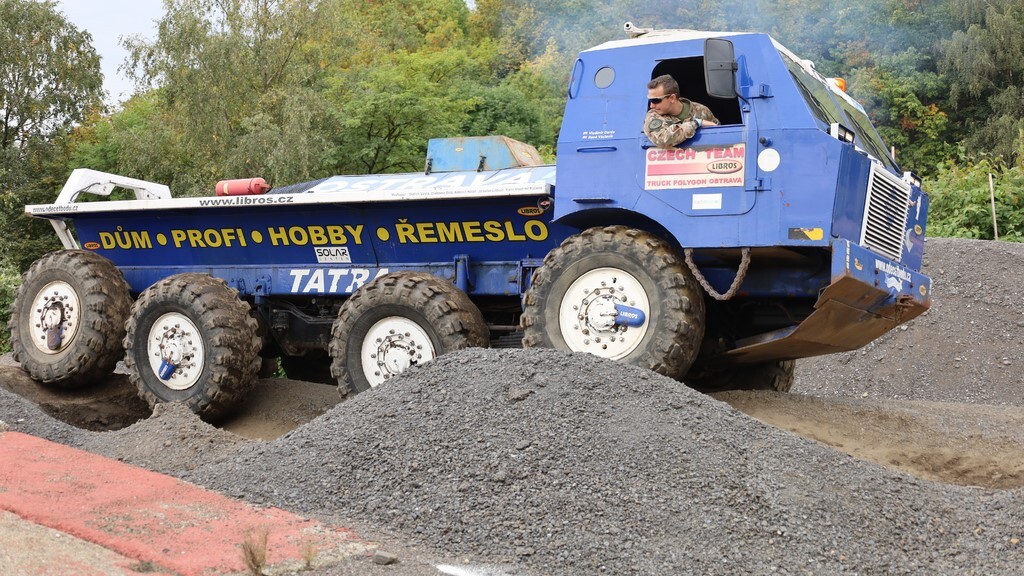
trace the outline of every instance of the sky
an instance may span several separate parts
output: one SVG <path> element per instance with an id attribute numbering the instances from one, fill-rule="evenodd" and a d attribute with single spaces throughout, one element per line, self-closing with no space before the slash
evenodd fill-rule
<path id="1" fill-rule="evenodd" d="M 114 106 L 129 98 L 133 91 L 132 82 L 122 73 L 118 72 L 118 67 L 122 65 L 127 55 L 119 41 L 122 36 L 140 35 L 151 41 L 156 35 L 156 22 L 163 14 L 162 0 L 57 0 L 57 6 L 75 27 L 88 31 L 92 36 L 93 46 L 101 58 L 101 66 L 104 77 L 104 88 L 107 93 L 106 102 Z"/>

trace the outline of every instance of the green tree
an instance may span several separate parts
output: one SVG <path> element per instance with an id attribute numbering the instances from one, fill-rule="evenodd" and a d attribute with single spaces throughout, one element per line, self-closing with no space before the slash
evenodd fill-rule
<path id="1" fill-rule="evenodd" d="M 0 0 L 0 115 L 4 119 L 0 139 L 0 227 L 5 233 L 0 246 L 0 261 L 22 270 L 39 254 L 60 245 L 46 221 L 27 218 L 22 213 L 25 204 L 52 202 L 67 176 L 68 150 L 65 137 L 69 129 L 101 106 L 102 80 L 98 57 L 91 45 L 91 37 L 68 22 L 52 1 Z"/>
<path id="2" fill-rule="evenodd" d="M 82 120 L 89 110 L 101 106 L 102 76 L 99 69 L 99 59 L 91 44 L 91 36 L 70 24 L 51 1 L 38 2 L 29 0 L 0 0 L 0 111 L 3 121 L 0 136 L 0 150 L 5 153 L 7 162 L 22 159 L 30 141 L 64 131 L 74 123 Z"/>
<path id="3" fill-rule="evenodd" d="M 29 144 L 24 153 L 29 159 L 28 166 L 22 174 L 24 181 L 9 189 L 0 190 L 0 228 L 5 232 L 0 244 L 0 266 L 6 265 L 21 271 L 25 271 L 33 261 L 43 254 L 62 247 L 48 220 L 24 216 L 24 206 L 31 204 L 48 204 L 53 202 L 68 177 L 68 151 L 65 138 L 57 137 L 52 140 Z"/>
<path id="4" fill-rule="evenodd" d="M 467 87 L 472 84 L 465 79 L 484 71 L 484 65 L 464 50 L 450 49 L 442 51 L 427 51 L 394 54 L 390 61 L 380 60 L 373 65 L 333 78 L 331 95 L 335 119 L 339 131 L 331 138 L 330 165 L 336 173 L 377 173 L 423 170 L 426 141 L 432 137 L 456 136 L 468 110 L 479 100 Z"/>
<path id="5" fill-rule="evenodd" d="M 503 79 L 499 84 L 479 87 L 479 98 L 468 111 L 460 133 L 467 136 L 490 135 L 503 135 L 532 144 L 552 162 L 565 103 L 564 87 L 567 82 L 568 69 L 555 52 L 550 52 L 521 64 L 519 69 Z"/>
<path id="6" fill-rule="evenodd" d="M 123 104 L 121 110 L 111 115 L 93 114 L 72 132 L 71 165 L 124 175 L 169 185 L 176 194 L 181 191 L 200 187 L 204 184 L 192 175 L 198 158 L 191 154 L 171 116 L 172 112 L 163 108 L 159 90 L 133 96 Z"/>
<path id="7" fill-rule="evenodd" d="M 1003 157 L 1012 163 L 1019 158 L 1019 152 L 1024 145 L 1024 100 L 1019 96 L 1024 88 L 1024 6 L 1015 0 L 966 0 L 951 4 L 952 15 L 961 26 L 944 45 L 943 72 L 948 76 L 951 103 L 959 118 L 959 133 L 963 138 L 969 152 L 975 155 L 988 153 Z"/>
<path id="8" fill-rule="evenodd" d="M 121 114 L 135 117 L 111 120 L 112 129 L 81 133 L 85 142 L 82 153 L 102 158 L 102 150 L 116 150 L 116 165 L 135 168 L 134 176 L 168 183 L 176 194 L 206 194 L 216 179 L 261 175 L 274 183 L 290 183 L 340 172 L 372 172 L 421 168 L 426 137 L 453 132 L 470 100 L 458 88 L 469 69 L 482 78 L 491 77 L 486 63 L 467 64 L 465 31 L 470 13 L 462 0 L 422 0 L 413 4 L 398 1 L 314 0 L 170 0 L 155 42 L 132 41 L 130 66 L 141 86 L 152 89 L 153 107 L 140 116 L 128 106 Z M 156 152 L 166 153 L 179 168 L 176 174 L 166 174 Z M 148 131 L 131 130 L 136 120 L 153 128 Z M 489 61 L 488 50 L 475 50 L 474 55 Z"/>
<path id="9" fill-rule="evenodd" d="M 911 50 L 897 56 L 880 58 L 877 65 L 855 69 L 851 77 L 851 92 L 869 111 L 883 139 L 896 149 L 896 158 L 902 166 L 924 176 L 931 176 L 940 164 L 949 159 L 949 116 L 938 104 L 946 87 L 940 76 L 934 73 L 917 71 L 915 51 Z"/>
<path id="10" fill-rule="evenodd" d="M 238 175 L 231 172 L 245 167 L 245 157 L 237 150 L 239 143 L 268 117 L 280 118 L 285 114 L 278 107 L 289 101 L 286 95 L 307 90 L 316 64 L 305 60 L 305 47 L 318 20 L 313 0 L 166 0 L 166 15 L 158 22 L 158 37 L 150 43 L 134 38 L 127 43 L 131 55 L 127 65 L 140 87 L 155 89 L 155 110 L 147 116 L 154 131 L 137 135 L 136 145 L 122 147 L 120 154 L 140 155 L 119 161 L 141 167 L 135 176 L 145 178 L 162 172 L 159 159 L 152 156 L 153 150 L 170 152 L 178 168 L 161 181 L 171 186 L 176 195 L 207 194 L 217 180 Z"/>
<path id="11" fill-rule="evenodd" d="M 5 318 L 10 318 L 10 308 L 13 302 L 17 289 L 20 284 L 20 275 L 18 271 L 8 264 L 4 263 L 0 263 L 0 313 Z M 0 331 L 0 353 L 6 353 L 11 351 L 10 340 L 10 331 L 5 329 Z"/>
<path id="12" fill-rule="evenodd" d="M 311 179 L 325 173 L 328 168 L 329 134 L 337 130 L 336 124 L 330 114 L 329 104 L 322 93 L 311 90 L 298 90 L 290 93 L 276 92 L 271 96 L 282 100 L 265 106 L 263 110 L 246 118 L 225 161 L 228 173 L 238 176 L 261 176 L 267 178 L 271 185 L 289 184 Z"/>

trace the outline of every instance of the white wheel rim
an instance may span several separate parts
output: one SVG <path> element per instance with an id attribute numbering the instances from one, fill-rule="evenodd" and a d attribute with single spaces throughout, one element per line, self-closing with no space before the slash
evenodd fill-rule
<path id="1" fill-rule="evenodd" d="M 648 321 L 637 327 L 620 326 L 615 323 L 617 315 L 615 305 L 620 304 L 641 310 L 650 319 L 650 301 L 642 285 L 635 277 L 620 269 L 607 267 L 588 271 L 572 283 L 566 292 L 559 306 L 559 325 L 562 337 L 570 350 L 588 352 L 601 357 L 616 360 L 626 357 L 636 349 L 647 333 Z"/>
<path id="2" fill-rule="evenodd" d="M 73 341 L 79 329 L 81 317 L 81 307 L 77 293 L 71 285 L 62 281 L 56 281 L 47 284 L 37 293 L 32 306 L 32 322 L 30 328 L 32 342 L 39 351 L 46 354 L 57 354 L 63 352 Z"/>
<path id="3" fill-rule="evenodd" d="M 428 334 L 420 325 L 405 317 L 393 316 L 378 320 L 369 330 L 361 345 L 361 363 L 364 375 L 371 387 L 375 387 L 415 365 L 421 365 L 434 359 L 436 352 Z"/>
<path id="4" fill-rule="evenodd" d="M 150 329 L 147 340 L 147 353 L 151 369 L 159 377 L 164 359 L 169 360 L 175 367 L 169 378 L 160 378 L 160 382 L 169 389 L 180 391 L 193 387 L 199 380 L 204 369 L 205 350 L 203 340 L 197 327 L 188 317 L 180 313 L 168 313 L 159 317 Z"/>

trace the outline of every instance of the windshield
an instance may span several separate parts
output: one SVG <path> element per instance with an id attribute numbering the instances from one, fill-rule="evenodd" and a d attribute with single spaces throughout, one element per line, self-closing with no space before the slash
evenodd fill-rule
<path id="1" fill-rule="evenodd" d="M 837 122 L 854 131 L 856 138 L 856 145 L 898 173 L 899 169 L 889 154 L 888 149 L 877 132 L 861 106 L 848 96 L 836 94 L 827 86 L 819 75 L 807 69 L 795 60 L 783 49 L 780 53 L 810 108 L 816 117 L 827 125 Z"/>

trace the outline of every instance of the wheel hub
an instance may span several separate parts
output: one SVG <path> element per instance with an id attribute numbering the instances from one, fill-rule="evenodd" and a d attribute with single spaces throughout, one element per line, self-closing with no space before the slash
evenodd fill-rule
<path id="1" fill-rule="evenodd" d="M 203 343 L 196 326 L 188 317 L 177 313 L 170 313 L 162 316 L 156 321 L 150 331 L 148 349 L 150 366 L 168 388 L 175 390 L 186 390 L 197 383 L 202 373 L 204 353 Z"/>
<path id="2" fill-rule="evenodd" d="M 616 297 L 613 289 L 609 289 L 606 294 L 601 293 L 603 289 L 599 288 L 594 290 L 592 299 L 583 299 L 583 311 L 579 316 L 591 330 L 598 332 L 612 332 L 616 330 L 615 326 L 618 313 L 616 309 Z"/>
<path id="3" fill-rule="evenodd" d="M 81 316 L 79 299 L 74 289 L 66 282 L 58 281 L 49 283 L 38 292 L 32 305 L 35 317 L 30 329 L 33 343 L 38 350 L 47 354 L 56 354 L 65 350 L 77 335 Z"/>
<path id="4" fill-rule="evenodd" d="M 636 349 L 646 334 L 650 303 L 644 288 L 634 276 L 620 269 L 608 267 L 591 270 L 579 277 L 567 290 L 559 308 L 560 329 L 565 342 L 571 350 L 589 352 L 608 359 L 621 359 Z M 630 322 L 623 322 L 621 317 L 632 318 Z"/>
<path id="5" fill-rule="evenodd" d="M 435 358 L 435 351 L 428 334 L 415 322 L 407 318 L 395 316 L 383 319 L 375 323 L 368 332 L 362 347 L 362 363 L 365 377 L 373 388 L 413 366 L 421 365 Z"/>
<path id="6" fill-rule="evenodd" d="M 417 348 L 423 348 L 411 339 L 411 334 L 392 334 L 382 340 L 378 339 L 377 365 L 385 374 L 385 378 L 390 374 L 397 374 L 416 364 L 422 358 L 422 354 L 418 352 Z M 406 342 L 406 338 L 410 338 L 410 340 Z"/>

